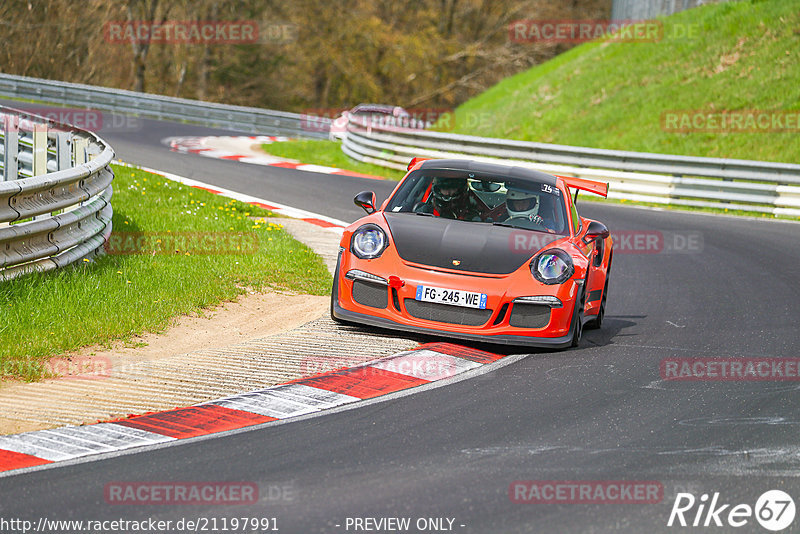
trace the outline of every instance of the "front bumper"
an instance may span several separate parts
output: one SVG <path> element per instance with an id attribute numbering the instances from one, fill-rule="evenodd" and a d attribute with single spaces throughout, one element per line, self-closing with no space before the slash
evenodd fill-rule
<path id="1" fill-rule="evenodd" d="M 333 316 L 341 320 L 383 328 L 423 334 L 455 338 L 478 342 L 531 347 L 560 349 L 570 347 L 574 334 L 571 332 L 565 336 L 554 338 L 539 338 L 528 336 L 500 335 L 491 335 L 475 334 L 408 325 L 395 322 L 388 319 L 345 310 L 334 301 L 332 311 Z"/>
<path id="2" fill-rule="evenodd" d="M 573 336 L 571 328 L 575 297 L 579 294 L 578 284 L 571 280 L 560 286 L 544 286 L 533 280 L 529 273 L 513 273 L 505 277 L 477 278 L 459 273 L 436 272 L 396 262 L 384 266 L 381 260 L 358 260 L 344 250 L 340 257 L 335 274 L 331 305 L 331 313 L 334 318 L 350 322 L 402 331 L 450 337 L 485 343 L 559 349 L 570 346 Z M 406 299 L 413 300 L 417 284 L 454 289 L 467 289 L 487 293 L 487 309 L 492 310 L 489 318 L 479 325 L 454 324 L 412 316 L 406 307 Z M 388 272 L 404 281 L 405 285 L 401 288 L 386 287 L 385 308 L 361 304 L 353 298 L 354 282 L 343 275 L 353 268 L 381 276 Z M 510 320 L 514 307 L 513 301 L 516 297 L 545 294 L 559 297 L 563 304 L 562 308 L 551 308 L 548 322 L 539 328 L 524 328 L 512 326 Z"/>

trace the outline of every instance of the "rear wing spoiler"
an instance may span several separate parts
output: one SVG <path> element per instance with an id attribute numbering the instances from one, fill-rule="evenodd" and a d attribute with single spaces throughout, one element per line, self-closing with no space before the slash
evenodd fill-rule
<path id="1" fill-rule="evenodd" d="M 420 157 L 415 157 L 410 160 L 410 161 L 407 167 L 407 170 L 411 170 L 415 165 L 423 161 L 426 161 L 431 159 L 432 158 Z"/>
<path id="2" fill-rule="evenodd" d="M 562 179 L 568 187 L 586 191 L 599 195 L 603 197 L 607 197 L 609 188 L 608 183 L 573 177 L 557 176 Z"/>

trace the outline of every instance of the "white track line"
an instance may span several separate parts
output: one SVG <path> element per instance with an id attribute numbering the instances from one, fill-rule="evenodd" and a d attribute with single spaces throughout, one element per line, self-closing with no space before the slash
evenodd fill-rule
<path id="1" fill-rule="evenodd" d="M 275 202 L 224 188 L 215 185 L 174 174 L 142 166 L 134 165 L 116 160 L 114 163 L 123 166 L 149 172 L 188 186 L 202 189 L 221 196 L 264 207 L 274 212 L 287 217 L 305 220 L 313 223 L 317 220 L 326 222 L 332 226 L 316 224 L 329 231 L 339 234 L 350 224 L 344 221 Z"/>

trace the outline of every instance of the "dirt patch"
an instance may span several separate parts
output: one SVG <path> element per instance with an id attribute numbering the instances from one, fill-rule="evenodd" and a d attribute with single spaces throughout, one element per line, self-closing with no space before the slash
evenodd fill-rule
<path id="1" fill-rule="evenodd" d="M 100 346 L 87 347 L 76 353 L 68 355 L 67 359 L 77 362 L 74 366 L 63 365 L 53 362 L 51 368 L 66 370 L 60 375 L 72 375 L 90 373 L 105 374 L 104 366 L 117 367 L 127 364 L 157 358 L 167 358 L 175 355 L 232 345 L 251 338 L 268 336 L 287 331 L 319 317 L 326 312 L 330 303 L 330 297 L 274 292 L 246 294 L 233 302 L 227 302 L 199 316 L 185 316 L 178 318 L 173 326 L 163 333 L 138 336 L 127 342 L 118 342 L 110 350 Z M 97 362 L 93 366 L 89 361 Z"/>
<path id="2" fill-rule="evenodd" d="M 0 384 L 0 399 L 30 399 L 31 403 L 50 409 L 60 405 L 83 404 L 92 399 L 79 398 L 65 399 L 61 387 L 65 382 L 78 383 L 93 377 L 116 377 L 116 371 L 141 362 L 164 361 L 166 365 L 171 359 L 191 353 L 235 345 L 253 338 L 269 336 L 290 330 L 324 315 L 328 311 L 329 297 L 271 292 L 246 294 L 234 302 L 227 302 L 199 316 L 185 316 L 177 319 L 164 333 L 139 336 L 125 343 L 117 342 L 112 347 L 92 346 L 51 361 L 50 367 L 64 376 L 31 384 L 9 381 Z M 0 434 L 18 433 L 53 426 L 2 414 L 0 418 Z M 121 384 L 120 396 L 143 395 L 133 390 L 137 380 L 131 380 L 131 391 L 126 391 L 124 379 Z"/>

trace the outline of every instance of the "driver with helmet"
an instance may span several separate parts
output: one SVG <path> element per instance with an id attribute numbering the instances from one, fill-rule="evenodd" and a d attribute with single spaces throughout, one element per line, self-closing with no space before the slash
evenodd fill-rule
<path id="1" fill-rule="evenodd" d="M 481 211 L 476 201 L 470 193 L 469 187 L 466 178 L 453 178 L 435 177 L 432 183 L 430 199 L 413 211 L 424 213 L 430 213 L 439 217 L 469 221 L 481 221 Z"/>
<path id="2" fill-rule="evenodd" d="M 542 216 L 538 214 L 539 208 L 539 198 L 537 194 L 531 191 L 522 189 L 512 185 L 507 186 L 506 205 L 508 216 L 507 222 L 520 223 L 524 226 L 526 222 L 531 222 L 540 226 L 544 226 L 544 220 Z"/>

